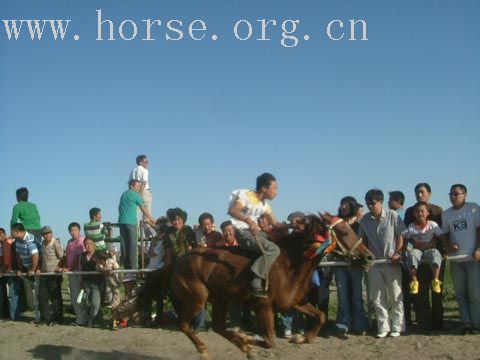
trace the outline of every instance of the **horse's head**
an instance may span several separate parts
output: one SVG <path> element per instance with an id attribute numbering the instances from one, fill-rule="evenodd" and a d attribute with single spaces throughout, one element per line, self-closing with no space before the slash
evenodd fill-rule
<path id="1" fill-rule="evenodd" d="M 352 266 L 367 270 L 372 264 L 374 257 L 367 247 L 362 242 L 362 241 L 346 222 L 344 222 L 341 218 L 332 216 L 328 212 L 319 216 L 312 215 L 306 216 L 306 240 L 309 247 L 304 254 L 311 257 L 322 254 L 333 252 L 339 255 L 346 260 L 351 262 Z"/>

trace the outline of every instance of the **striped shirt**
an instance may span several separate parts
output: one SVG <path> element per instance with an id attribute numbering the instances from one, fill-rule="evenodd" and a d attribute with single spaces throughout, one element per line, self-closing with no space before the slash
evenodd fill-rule
<path id="1" fill-rule="evenodd" d="M 88 223 L 84 225 L 84 229 L 85 237 L 94 240 L 96 248 L 96 251 L 104 251 L 107 249 L 105 241 L 106 236 L 108 231 L 106 227 L 101 223 L 97 221 L 93 220 Z"/>
<path id="2" fill-rule="evenodd" d="M 33 235 L 27 232 L 25 232 L 23 239 L 16 239 L 15 244 L 15 248 L 17 253 L 20 258 L 21 263 L 24 268 L 30 269 L 32 262 L 32 256 L 40 254 L 39 252 Z"/>

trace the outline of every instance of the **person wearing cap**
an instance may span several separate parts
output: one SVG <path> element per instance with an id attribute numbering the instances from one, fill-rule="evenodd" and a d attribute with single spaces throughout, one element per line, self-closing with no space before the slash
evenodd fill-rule
<path id="1" fill-rule="evenodd" d="M 270 206 L 266 201 L 275 199 L 278 191 L 276 179 L 271 173 L 264 173 L 257 177 L 255 190 L 242 189 L 233 191 L 230 198 L 230 202 L 228 212 L 234 226 L 238 231 L 238 236 L 237 240 L 240 247 L 260 255 L 253 263 L 250 270 L 253 272 L 253 278 L 248 287 L 249 291 L 256 297 L 268 297 L 266 289 L 267 281 L 270 269 L 273 263 L 280 254 L 280 249 L 276 244 L 269 240 L 268 235 L 260 229 L 257 222 L 260 216 L 264 213 L 267 217 L 269 222 L 274 229 L 288 229 L 288 225 L 277 222 Z"/>
<path id="2" fill-rule="evenodd" d="M 334 273 L 337 288 L 338 304 L 338 308 L 336 320 L 336 329 L 343 335 L 351 331 L 362 334 L 368 330 L 368 321 L 365 312 L 362 291 L 363 275 L 363 271 L 359 269 L 335 267 Z M 341 199 L 337 215 L 350 225 L 353 231 L 358 232 L 359 222 L 362 217 L 362 210 L 363 206 L 358 203 L 354 197 L 350 196 L 346 196 Z"/>
<path id="3" fill-rule="evenodd" d="M 302 333 L 305 331 L 305 323 L 303 315 L 299 312 L 293 309 L 280 313 L 281 321 L 283 328 L 283 336 L 285 339 L 289 339 L 293 336 L 292 329 L 294 333 L 295 332 Z M 290 223 L 293 232 L 302 233 L 305 231 L 305 212 L 297 211 L 290 214 L 287 218 Z M 315 303 L 318 298 L 316 295 Z"/>
<path id="4" fill-rule="evenodd" d="M 48 272 L 59 272 L 59 275 L 43 276 L 39 276 L 39 296 L 38 294 L 40 313 L 41 317 L 48 325 L 63 324 L 63 300 L 61 291 L 62 281 L 60 262 L 62 261 L 64 254 L 62 246 L 58 240 L 53 237 L 53 233 L 50 226 L 43 226 L 41 230 L 43 240 L 41 254 L 41 268 L 36 270 L 37 274 Z M 51 312 L 49 302 L 52 304 L 53 312 Z"/>

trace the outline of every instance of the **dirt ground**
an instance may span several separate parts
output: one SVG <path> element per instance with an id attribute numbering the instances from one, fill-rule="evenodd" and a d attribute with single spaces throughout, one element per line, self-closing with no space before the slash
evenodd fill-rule
<path id="1" fill-rule="evenodd" d="M 93 329 L 68 325 L 48 327 L 44 325 L 34 325 L 26 321 L 0 323 L 0 359 L 104 359 L 109 360 L 136 359 L 143 360 L 178 359 L 198 359 L 194 345 L 182 334 L 175 330 L 130 328 L 114 331 L 107 329 Z M 264 359 L 377 359 L 404 360 L 409 358 L 418 359 L 480 359 L 480 335 L 459 335 L 459 322 L 449 321 L 446 325 L 451 329 L 439 332 L 414 331 L 396 338 L 377 339 L 371 335 L 349 335 L 343 340 L 327 327 L 313 344 L 298 345 L 292 344 L 283 339 L 277 339 L 276 348 L 268 350 L 259 350 L 259 358 Z M 238 349 L 213 332 L 209 331 L 199 335 L 209 348 L 212 359 L 226 359 L 233 360 L 246 358 Z"/>

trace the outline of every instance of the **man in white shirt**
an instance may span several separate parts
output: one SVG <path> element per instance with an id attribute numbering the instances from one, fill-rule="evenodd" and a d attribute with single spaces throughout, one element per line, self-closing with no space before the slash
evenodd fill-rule
<path id="1" fill-rule="evenodd" d="M 455 251 L 450 255 L 463 255 L 472 256 L 473 260 L 466 261 L 458 260 L 451 260 L 451 273 L 457 301 L 459 307 L 460 319 L 463 325 L 462 334 L 480 333 L 480 207 L 475 203 L 466 202 L 467 188 L 462 184 L 453 184 L 450 189 L 450 200 L 453 206 L 442 213 L 442 229 L 446 235 L 450 246 Z"/>
<path id="2" fill-rule="evenodd" d="M 140 155 L 136 157 L 136 162 L 137 166 L 133 169 L 130 175 L 129 180 L 135 180 L 139 181 L 141 185 L 139 193 L 144 203 L 144 205 L 148 210 L 149 213 L 152 214 L 152 195 L 150 190 L 148 165 L 149 163 L 148 159 L 146 155 Z M 154 230 L 147 224 L 145 222 L 144 225 L 141 229 L 141 236 L 149 238 L 155 236 Z M 138 209 L 138 219 L 142 215 Z M 143 220 L 145 221 L 145 216 L 143 216 Z"/>
<path id="3" fill-rule="evenodd" d="M 404 329 L 403 298 L 401 286 L 402 275 L 399 263 L 401 250 L 403 245 L 403 238 L 402 234 L 405 230 L 405 225 L 397 213 L 393 210 L 383 208 L 384 194 L 380 189 L 370 189 L 365 196 L 365 201 L 370 211 L 360 220 L 358 232 L 359 237 L 363 238 L 369 249 L 377 259 L 390 259 L 392 263 L 378 264 L 369 270 L 368 275 L 369 292 L 371 297 L 377 320 L 378 338 L 384 338 L 390 333 L 390 337 L 398 337 Z"/>

